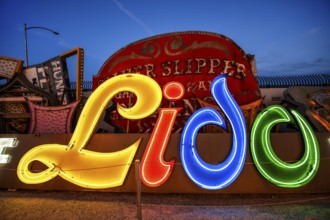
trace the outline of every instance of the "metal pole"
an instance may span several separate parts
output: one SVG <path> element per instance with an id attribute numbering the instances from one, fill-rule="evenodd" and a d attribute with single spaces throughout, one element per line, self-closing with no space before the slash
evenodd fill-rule
<path id="1" fill-rule="evenodd" d="M 25 49 L 26 65 L 27 67 L 28 65 L 28 52 L 27 37 L 27 30 L 30 29 L 43 29 L 51 32 L 56 35 L 59 35 L 59 33 L 48 28 L 36 26 L 37 27 L 28 27 L 27 29 L 26 24 L 25 22 L 24 24 L 24 35 Z"/>
<path id="2" fill-rule="evenodd" d="M 140 160 L 136 159 L 138 160 L 135 160 L 135 177 L 137 185 L 137 211 L 138 219 L 141 220 L 142 220 L 142 216 L 141 201 L 141 187 L 140 170 Z"/>
<path id="3" fill-rule="evenodd" d="M 129 133 L 129 129 L 130 121 L 131 120 L 127 119 L 127 132 L 125 133 Z M 132 107 L 131 106 L 131 93 L 128 93 L 129 97 L 129 103 L 128 106 L 129 104 L 128 108 Z"/>
<path id="4" fill-rule="evenodd" d="M 26 23 L 24 23 L 24 38 L 25 52 L 26 62 L 26 66 L 28 66 L 28 52 L 27 39 L 27 35 L 26 31 L 27 31 L 26 27 Z"/>

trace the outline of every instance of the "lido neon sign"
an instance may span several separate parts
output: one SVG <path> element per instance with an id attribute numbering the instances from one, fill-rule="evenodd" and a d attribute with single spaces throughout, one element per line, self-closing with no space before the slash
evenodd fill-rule
<path id="1" fill-rule="evenodd" d="M 141 119 L 149 116 L 157 110 L 161 102 L 163 96 L 170 101 L 180 100 L 183 96 L 185 91 L 181 83 L 175 82 L 170 82 L 165 85 L 162 91 L 157 82 L 147 76 L 140 74 L 122 74 L 109 79 L 98 87 L 89 98 L 83 109 L 74 132 L 68 145 L 52 144 L 46 144 L 34 147 L 23 156 L 19 162 L 17 174 L 20 180 L 27 184 L 38 184 L 46 182 L 58 176 L 72 183 L 85 188 L 101 189 L 114 187 L 122 185 L 126 177 L 141 140 L 139 139 L 126 149 L 109 153 L 102 153 L 84 149 L 91 138 L 98 121 L 108 102 L 118 93 L 128 91 L 136 94 L 137 100 L 133 107 L 127 108 L 117 105 L 118 113 L 128 119 Z M 263 177 L 272 183 L 282 187 L 301 187 L 311 181 L 317 172 L 320 161 L 320 156 L 318 142 L 308 122 L 295 110 L 288 111 L 280 106 L 270 106 L 262 111 L 257 117 L 251 131 L 250 142 L 252 157 L 258 170 Z M 222 163 L 216 164 L 209 164 L 200 157 L 196 149 L 196 140 L 199 129 L 208 124 L 214 124 L 226 129 L 223 117 L 213 108 L 205 107 L 198 110 L 189 118 L 183 130 L 180 143 L 180 156 L 183 167 L 189 178 L 199 186 L 206 189 L 215 190 L 229 186 L 239 175 L 245 163 L 247 143 L 247 135 L 244 117 L 238 105 L 229 92 L 227 87 L 225 74 L 221 74 L 214 79 L 211 86 L 211 94 L 228 119 L 232 128 L 232 144 L 230 153 Z M 175 160 L 165 161 L 163 158 L 177 114 L 182 108 L 160 108 L 158 118 L 142 158 L 140 169 L 142 182 L 149 187 L 157 187 L 165 183 L 172 173 Z M 298 162 L 290 163 L 281 160 L 272 149 L 270 139 L 270 131 L 273 126 L 282 122 L 297 124 L 303 136 L 305 149 L 304 154 Z M 44 164 L 48 168 L 39 172 L 31 171 L 30 166 L 35 160 Z"/>

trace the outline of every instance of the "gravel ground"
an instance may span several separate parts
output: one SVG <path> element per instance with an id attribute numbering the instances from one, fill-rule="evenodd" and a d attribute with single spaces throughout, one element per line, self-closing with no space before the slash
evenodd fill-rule
<path id="1" fill-rule="evenodd" d="M 252 219 L 256 220 L 261 219 L 330 219 L 330 193 L 316 194 L 261 194 L 257 195 L 253 194 L 236 195 L 218 194 L 149 194 L 143 193 L 141 201 L 142 219 Z M 137 198 L 135 193 L 85 192 L 77 192 L 21 190 L 17 191 L 0 190 L 0 220 L 11 219 L 31 219 L 35 220 L 42 219 L 111 219 L 138 219 L 137 208 Z"/>

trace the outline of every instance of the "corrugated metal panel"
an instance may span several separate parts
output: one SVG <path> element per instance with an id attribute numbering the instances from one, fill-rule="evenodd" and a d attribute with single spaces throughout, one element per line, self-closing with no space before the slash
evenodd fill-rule
<path id="1" fill-rule="evenodd" d="M 258 84 L 260 88 L 285 88 L 291 86 L 329 86 L 330 84 L 330 75 L 326 74 L 322 74 L 324 75 L 311 75 L 289 76 L 258 76 L 257 78 Z"/>

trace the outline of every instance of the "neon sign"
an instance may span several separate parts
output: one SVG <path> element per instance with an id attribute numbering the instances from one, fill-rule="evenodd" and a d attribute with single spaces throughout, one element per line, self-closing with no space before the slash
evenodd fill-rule
<path id="1" fill-rule="evenodd" d="M 173 169 L 174 163 L 174 159 L 166 163 L 163 159 L 164 153 L 169 140 L 172 128 L 177 114 L 182 108 L 160 108 L 159 112 L 159 116 L 154 129 L 152 133 L 141 162 L 141 179 L 144 184 L 151 187 L 156 187 L 162 185 L 169 177 Z M 179 100 L 183 97 L 184 93 L 184 88 L 182 84 L 177 82 L 170 82 L 165 85 L 163 90 L 163 94 L 165 98 L 171 101 Z"/>
<path id="2" fill-rule="evenodd" d="M 96 152 L 85 149 L 91 138 L 98 121 L 108 102 L 117 94 L 124 91 L 132 92 L 136 95 L 137 101 L 133 107 L 127 108 L 117 105 L 118 112 L 124 117 L 130 119 L 141 119 L 147 117 L 157 110 L 162 100 L 162 91 L 157 82 L 147 76 L 139 74 L 122 74 L 109 79 L 97 88 L 89 98 L 81 114 L 75 130 L 68 145 L 52 144 L 46 144 L 34 147 L 23 156 L 19 162 L 17 174 L 21 181 L 28 184 L 37 184 L 46 182 L 58 176 L 81 187 L 99 189 L 114 187 L 122 185 L 127 175 L 131 163 L 140 144 L 141 138 L 137 140 L 130 146 L 120 151 L 105 153 Z M 232 128 L 232 146 L 231 151 L 225 161 L 219 164 L 210 164 L 204 161 L 198 154 L 195 142 L 199 128 L 208 124 L 215 124 L 226 129 L 223 117 L 214 109 L 207 107 L 198 110 L 189 118 L 182 133 L 180 145 L 180 155 L 182 164 L 186 173 L 191 180 L 202 188 L 213 190 L 220 189 L 228 186 L 238 177 L 244 165 L 246 156 L 247 136 L 244 117 L 237 103 L 230 94 L 226 85 L 226 76 L 222 74 L 214 79 L 211 86 L 212 95 L 229 120 Z M 318 143 L 307 121 L 296 112 L 290 111 L 302 131 L 306 149 L 305 153 L 301 160 L 295 163 L 286 163 L 280 160 L 271 149 L 269 135 L 271 127 L 278 123 L 294 123 L 289 113 L 281 107 L 273 105 L 259 114 L 251 132 L 251 146 L 252 156 L 261 175 L 272 183 L 282 187 L 298 187 L 308 183 L 315 175 L 318 169 L 320 157 Z M 165 183 L 173 172 L 174 159 L 166 162 L 163 158 L 171 134 L 171 130 L 177 114 L 181 108 L 159 108 L 159 115 L 155 126 L 142 159 L 141 174 L 142 183 L 150 187 L 157 187 Z M 163 87 L 163 96 L 170 101 L 180 100 L 185 93 L 182 84 L 175 82 L 170 82 Z M 47 166 L 46 170 L 39 172 L 30 170 L 30 165 L 36 160 Z M 268 167 L 263 164 L 265 160 L 272 165 Z M 284 177 L 279 173 L 284 172 Z"/>
<path id="3" fill-rule="evenodd" d="M 15 138 L 0 138 L 0 164 L 2 164 L 9 163 L 10 159 L 11 158 L 9 154 L 4 154 L 5 150 L 3 149 L 8 148 L 16 147 L 15 146 L 17 143 L 17 139 Z"/>
<path id="4" fill-rule="evenodd" d="M 251 147 L 252 157 L 255 162 L 257 168 L 264 177 L 271 182 L 279 186 L 292 188 L 302 186 L 311 181 L 315 175 L 320 163 L 320 156 L 318 143 L 314 133 L 313 133 L 312 129 L 305 119 L 295 110 L 291 110 L 292 117 L 286 109 L 278 105 L 273 105 L 263 110 L 257 117 L 251 131 Z M 286 162 L 277 157 L 271 147 L 270 134 L 271 128 L 278 123 L 287 123 L 296 124 L 293 118 L 295 118 L 301 131 L 304 140 L 305 150 L 304 154 L 299 161 L 291 163 Z"/>
<path id="5" fill-rule="evenodd" d="M 114 187 L 122 185 L 124 181 L 141 139 L 138 140 L 128 148 L 120 151 L 109 153 L 103 153 L 95 152 L 84 149 L 91 137 L 99 119 L 107 104 L 117 93 L 125 91 L 133 92 L 137 96 L 138 100 L 136 104 L 130 108 L 125 108 L 121 106 L 117 106 L 118 111 L 125 117 L 131 119 L 137 119 L 146 117 L 153 113 L 158 107 L 160 103 L 162 95 L 159 85 L 153 80 L 146 76 L 138 74 L 128 74 L 113 78 L 100 86 L 89 98 L 81 114 L 75 130 L 68 145 L 48 144 L 37 146 L 26 153 L 19 162 L 17 174 L 21 181 L 28 184 L 36 184 L 46 182 L 54 178 L 58 175 L 68 181 L 81 187 L 98 189 Z M 33 172 L 29 170 L 29 165 L 35 161 L 39 161 L 49 168 L 41 172 Z"/>
<path id="6" fill-rule="evenodd" d="M 227 186 L 236 179 L 243 167 L 246 155 L 246 127 L 243 115 L 238 105 L 230 94 L 226 85 L 226 79 L 224 75 L 220 75 L 213 80 L 211 87 L 211 91 L 214 98 L 229 120 L 232 128 L 233 141 L 231 152 L 224 162 L 216 165 L 212 165 L 205 162 L 197 153 L 195 140 L 199 129 L 206 124 L 215 124 L 221 127 L 226 128 L 224 119 L 222 117 L 215 109 L 206 107 L 195 112 L 190 118 L 184 128 L 181 141 L 181 156 L 183 167 L 190 178 L 198 185 L 207 189 L 219 189 Z"/>

